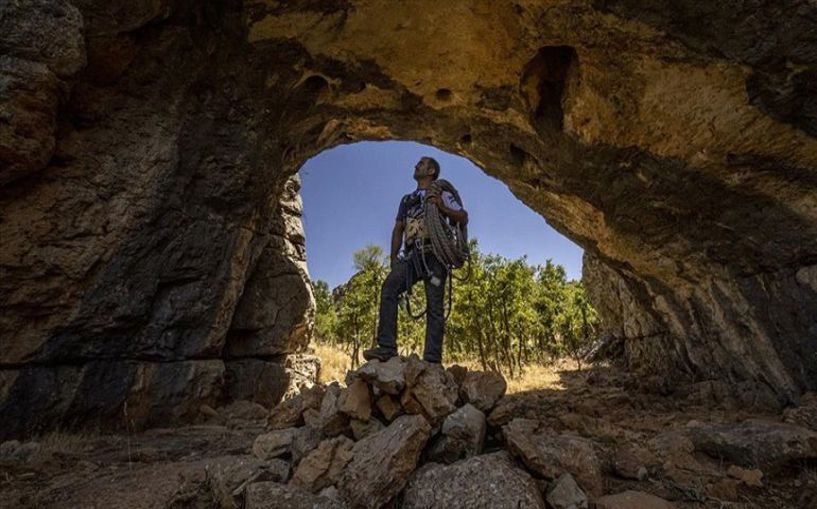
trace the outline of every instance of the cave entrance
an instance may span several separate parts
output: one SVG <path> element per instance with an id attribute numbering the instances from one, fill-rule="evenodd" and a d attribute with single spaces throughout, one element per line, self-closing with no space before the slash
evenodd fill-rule
<path id="1" fill-rule="evenodd" d="M 316 325 L 313 345 L 322 359 L 325 381 L 343 378 L 345 368 L 351 368 L 361 362 L 360 351 L 374 341 L 380 285 L 388 271 L 389 240 L 400 197 L 414 189 L 413 166 L 423 155 L 432 157 L 441 164 L 441 178 L 451 181 L 459 191 L 469 214 L 469 237 L 477 243 L 471 268 L 455 271 L 454 289 L 453 307 L 446 330 L 444 354 L 446 363 L 461 362 L 497 370 L 518 378 L 534 364 L 576 354 L 593 339 L 595 328 L 594 310 L 587 304 L 580 282 L 583 250 L 547 224 L 543 217 L 518 200 L 503 183 L 488 176 L 468 159 L 427 145 L 403 140 L 346 144 L 327 149 L 307 161 L 300 170 L 307 263 L 316 299 Z M 424 320 L 413 321 L 401 310 L 398 341 L 402 353 L 423 351 Z M 488 316 L 497 323 L 481 325 L 487 330 L 495 329 L 496 338 L 488 338 L 473 328 Z M 414 309 L 424 306 L 422 284 L 413 291 Z M 584 324 L 580 305 L 586 304 Z"/>

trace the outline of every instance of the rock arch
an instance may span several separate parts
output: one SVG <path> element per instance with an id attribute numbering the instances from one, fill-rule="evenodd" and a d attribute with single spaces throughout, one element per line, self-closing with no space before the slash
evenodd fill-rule
<path id="1" fill-rule="evenodd" d="M 412 139 L 463 155 L 508 185 L 518 197 L 586 250 L 585 277 L 609 330 L 632 368 L 761 387 L 784 401 L 817 386 L 817 119 L 814 90 L 817 47 L 807 36 L 816 13 L 795 2 L 760 2 L 753 10 L 672 2 L 654 11 L 628 1 L 453 3 L 214 1 L 205 3 L 162 1 L 31 0 L 9 4 L 0 18 L 0 112 L 0 206 L 3 250 L 0 254 L 0 408 L 6 435 L 73 421 L 147 425 L 191 417 L 201 405 L 269 382 L 268 398 L 280 397 L 286 355 L 299 349 L 308 331 L 311 298 L 306 282 L 295 173 L 306 159 L 326 148 L 355 140 Z"/>

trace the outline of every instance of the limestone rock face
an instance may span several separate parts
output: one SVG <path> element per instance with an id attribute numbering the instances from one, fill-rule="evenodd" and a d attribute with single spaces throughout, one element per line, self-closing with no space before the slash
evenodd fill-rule
<path id="1" fill-rule="evenodd" d="M 309 157 L 336 145 L 362 140 L 415 139 L 466 157 L 508 186 L 517 197 L 586 250 L 585 281 L 609 333 L 629 368 L 667 375 L 749 382 L 767 387 L 783 403 L 817 387 L 817 111 L 814 89 L 817 47 L 811 35 L 817 8 L 811 3 L 763 0 L 738 6 L 683 0 L 652 6 L 629 0 L 492 3 L 475 8 L 466 2 L 424 2 L 421 7 L 382 0 L 331 3 L 115 1 L 28 0 L 5 3 L 0 18 L 0 158 L 0 412 L 4 437 L 67 422 L 165 424 L 180 418 L 174 402 L 190 398 L 194 407 L 227 399 L 256 377 L 259 367 L 243 360 L 282 364 L 308 341 L 313 305 L 306 270 L 296 172 Z M 225 378 L 189 377 L 188 363 L 213 363 Z M 139 373 L 156 369 L 177 381 L 171 392 Z M 138 422 L 124 415 L 125 404 L 144 409 Z M 53 387 L 57 378 L 68 380 L 71 390 Z M 269 387 L 264 397 L 273 400 L 281 387 Z"/>
<path id="2" fill-rule="evenodd" d="M 545 504 L 535 482 L 528 473 L 514 466 L 506 451 L 473 457 L 447 466 L 431 463 L 419 469 L 413 475 L 405 490 L 402 507 L 406 509 L 427 508 L 522 509 L 545 509 Z"/>

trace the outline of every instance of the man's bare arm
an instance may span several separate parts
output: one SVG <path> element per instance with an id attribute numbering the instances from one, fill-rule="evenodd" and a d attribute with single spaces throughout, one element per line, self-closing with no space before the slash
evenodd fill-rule
<path id="1" fill-rule="evenodd" d="M 468 221 L 468 216 L 467 212 L 463 209 L 459 210 L 455 210 L 447 207 L 443 205 L 440 209 L 443 213 L 456 222 L 463 225 L 466 225 Z"/>
<path id="2" fill-rule="evenodd" d="M 446 206 L 438 195 L 432 195 L 429 199 L 438 207 L 441 212 L 459 224 L 466 225 L 468 221 L 468 214 L 464 209 L 456 210 L 450 208 Z"/>
<path id="3" fill-rule="evenodd" d="M 404 222 L 400 220 L 396 221 L 396 222 L 392 232 L 391 240 L 391 244 L 390 259 L 392 264 L 396 263 L 397 258 L 402 242 L 402 238 L 404 227 Z"/>

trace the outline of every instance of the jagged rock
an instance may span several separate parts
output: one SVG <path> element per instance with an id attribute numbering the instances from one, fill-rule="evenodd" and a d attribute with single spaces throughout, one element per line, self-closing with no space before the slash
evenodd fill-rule
<path id="1" fill-rule="evenodd" d="M 268 420 L 268 427 L 271 429 L 280 429 L 299 426 L 304 423 L 303 415 L 305 411 L 310 409 L 319 410 L 324 396 L 324 390 L 323 386 L 317 384 L 310 387 L 304 386 L 299 389 L 299 393 L 283 400 L 274 407 L 270 413 Z"/>
<path id="2" fill-rule="evenodd" d="M 537 422 L 529 419 L 518 418 L 513 420 L 502 428 L 503 433 L 507 446 L 512 453 L 520 458 L 529 469 L 549 479 L 554 479 L 565 473 L 571 473 L 582 489 L 594 496 L 601 495 L 603 488 L 601 470 L 601 463 L 594 450 L 592 442 L 581 437 L 565 434 L 558 434 Z"/>
<path id="3" fill-rule="evenodd" d="M 762 471 L 758 469 L 745 469 L 732 464 L 727 470 L 727 475 L 744 483 L 749 486 L 756 487 L 762 487 L 763 485 L 762 481 L 763 475 Z"/>
<path id="4" fill-rule="evenodd" d="M 415 469 L 421 452 L 429 437 L 430 425 L 421 415 L 405 415 L 398 418 L 381 431 L 370 435 L 354 444 L 352 451 L 352 459 L 345 469 L 337 486 L 353 507 L 376 509 L 382 506 L 391 500 L 404 486 L 410 473 Z"/>
<path id="5" fill-rule="evenodd" d="M 432 424 L 436 424 L 457 408 L 458 391 L 452 375 L 443 369 L 441 365 L 427 363 L 412 355 L 406 362 L 405 373 L 406 387 L 401 397 L 401 404 L 408 413 L 424 415 Z"/>
<path id="6" fill-rule="evenodd" d="M 273 429 L 282 429 L 299 426 L 303 424 L 303 398 L 300 394 L 293 397 L 283 400 L 274 407 L 269 413 L 267 424 L 268 428 Z"/>
<path id="7" fill-rule="evenodd" d="M 804 394 L 798 406 L 786 409 L 783 413 L 783 420 L 788 423 L 805 427 L 813 431 L 817 431 L 817 393 L 811 393 Z"/>
<path id="8" fill-rule="evenodd" d="M 257 482 L 249 485 L 246 490 L 244 509 L 278 509 L 282 508 L 293 509 L 345 509 L 346 507 L 343 503 L 337 500 L 313 494 L 292 484 L 286 485 L 273 482 Z"/>
<path id="9" fill-rule="evenodd" d="M 228 419 L 233 419 L 251 421 L 259 421 L 265 419 L 269 413 L 268 409 L 259 404 L 252 401 L 240 400 L 231 403 L 221 409 L 221 413 Z"/>
<path id="10" fill-rule="evenodd" d="M 293 475 L 291 482 L 309 491 L 316 493 L 338 481 L 340 474 L 351 459 L 351 453 L 354 443 L 345 436 L 341 436 L 322 441 L 318 447 L 301 460 Z"/>
<path id="11" fill-rule="evenodd" d="M 659 463 L 657 458 L 647 449 L 637 444 L 631 443 L 627 443 L 616 449 L 613 459 L 613 466 L 615 473 L 622 477 L 631 479 L 642 480 L 646 478 L 649 472 L 649 468 Z"/>
<path id="12" fill-rule="evenodd" d="M 687 433 L 696 450 L 716 458 L 732 462 L 740 466 L 753 468 L 758 467 L 775 468 L 789 462 L 801 460 L 812 460 L 817 458 L 817 433 L 808 429 L 790 424 L 755 420 L 747 420 L 736 424 L 705 424 L 688 428 Z"/>
<path id="13" fill-rule="evenodd" d="M 384 394 L 378 398 L 376 402 L 377 407 L 388 422 L 390 422 L 403 413 L 403 410 L 398 400 L 397 400 L 392 396 L 388 394 Z"/>
<path id="14" fill-rule="evenodd" d="M 355 380 L 341 393 L 338 404 L 338 409 L 342 412 L 350 417 L 364 422 L 369 420 L 371 416 L 371 398 L 368 385 L 362 380 Z"/>
<path id="15" fill-rule="evenodd" d="M 350 427 L 355 440 L 360 440 L 369 435 L 377 432 L 383 429 L 384 425 L 378 419 L 372 418 L 367 421 L 361 421 L 353 418 L 350 423 Z"/>
<path id="16" fill-rule="evenodd" d="M 297 465 L 301 460 L 304 457 L 316 448 L 321 442 L 323 437 L 320 431 L 309 425 L 306 425 L 301 427 L 297 428 L 290 446 L 292 461 L 293 465 Z"/>
<path id="17" fill-rule="evenodd" d="M 545 509 L 545 504 L 535 482 L 528 473 L 515 467 L 506 451 L 467 458 L 451 465 L 426 464 L 412 475 L 403 495 L 403 509 L 457 509 Z"/>
<path id="18" fill-rule="evenodd" d="M 318 387 L 318 376 L 320 369 L 320 358 L 316 355 L 301 353 L 292 353 L 287 355 L 285 363 L 285 371 L 289 380 L 288 386 L 285 396 L 293 396 L 304 391 Z M 299 339 L 290 338 L 290 344 L 298 345 L 304 340 L 299 337 L 305 335 L 306 330 L 299 330 L 293 335 Z"/>
<path id="19" fill-rule="evenodd" d="M 325 393 L 321 404 L 319 416 L 319 429 L 327 436 L 335 436 L 340 434 L 348 429 L 349 419 L 340 409 L 340 399 L 342 391 L 339 385 L 335 382 L 326 387 Z"/>
<path id="20" fill-rule="evenodd" d="M 319 410 L 325 393 L 325 387 L 317 384 L 311 387 L 305 387 L 300 390 L 300 395 L 302 399 L 302 405 L 304 410 L 311 409 Z"/>
<path id="21" fill-rule="evenodd" d="M 629 490 L 624 492 L 612 495 L 609 495 L 598 498 L 594 501 L 596 509 L 674 509 L 675 505 L 665 500 L 650 494 L 642 492 Z"/>
<path id="22" fill-rule="evenodd" d="M 446 417 L 442 424 L 441 435 L 429 452 L 429 460 L 438 462 L 451 463 L 463 458 L 480 454 L 482 450 L 486 431 L 486 419 L 482 412 L 470 404 L 466 404 Z"/>
<path id="23" fill-rule="evenodd" d="M 706 493 L 710 496 L 722 501 L 736 501 L 738 498 L 738 492 L 739 482 L 733 479 L 725 478 L 717 481 L 706 486 Z"/>
<path id="24" fill-rule="evenodd" d="M 321 415 L 319 410 L 312 409 L 308 409 L 303 412 L 303 417 L 305 425 L 319 430 L 322 428 L 321 421 Z"/>
<path id="25" fill-rule="evenodd" d="M 465 379 L 466 375 L 468 372 L 468 368 L 457 364 L 450 365 L 446 369 L 452 376 L 454 380 L 458 387 L 460 387 Z"/>
<path id="26" fill-rule="evenodd" d="M 384 392 L 384 393 L 398 396 L 405 386 L 405 372 L 406 362 L 401 356 L 395 356 L 384 362 L 375 359 L 367 362 L 355 372 L 357 376 Z"/>
<path id="27" fill-rule="evenodd" d="M 258 436 L 252 446 L 252 451 L 255 456 L 260 459 L 266 459 L 275 458 L 290 453 L 290 447 L 294 438 L 298 431 L 296 428 L 286 428 L 288 429 L 276 430 Z"/>
<path id="28" fill-rule="evenodd" d="M 579 487 L 571 475 L 567 473 L 560 476 L 550 485 L 547 493 L 546 500 L 553 509 L 587 509 L 588 505 L 588 501 L 586 495 Z"/>
<path id="29" fill-rule="evenodd" d="M 473 371 L 468 371 L 460 386 L 459 394 L 464 402 L 469 402 L 483 412 L 489 413 L 500 399 L 503 397 L 507 389 L 507 384 L 504 378 L 501 374 L 493 372 Z"/>
<path id="30" fill-rule="evenodd" d="M 515 418 L 520 417 L 526 417 L 530 415 L 535 415 L 537 411 L 541 411 L 541 406 L 534 408 L 528 399 L 517 395 L 506 395 L 499 400 L 493 409 L 487 416 L 488 424 L 495 427 L 500 427 L 508 423 Z"/>
<path id="31" fill-rule="evenodd" d="M 273 458 L 275 459 L 267 460 L 263 463 L 264 475 L 262 479 L 266 481 L 282 482 L 286 482 L 289 478 L 291 471 L 291 466 L 289 462 L 283 459 L 277 458 Z"/>

